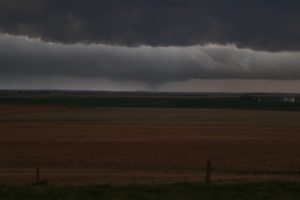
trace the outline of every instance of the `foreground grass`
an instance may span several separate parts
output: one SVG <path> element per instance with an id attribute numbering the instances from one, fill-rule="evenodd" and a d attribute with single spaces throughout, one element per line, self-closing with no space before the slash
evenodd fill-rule
<path id="1" fill-rule="evenodd" d="M 212 199 L 221 200 L 225 199 L 232 200 L 280 200 L 300 199 L 300 183 L 290 182 L 265 182 L 263 183 L 250 183 L 206 185 L 200 184 L 179 184 L 150 186 L 77 186 L 79 187 L 71 186 L 4 186 L 0 187 L 0 199 L 15 200 L 23 199 L 27 200 L 31 199 L 48 200 L 52 199 L 63 200 L 75 200 L 79 199 L 90 200 L 98 199 L 109 200 L 175 200 L 194 200 L 198 199 L 205 200 Z"/>

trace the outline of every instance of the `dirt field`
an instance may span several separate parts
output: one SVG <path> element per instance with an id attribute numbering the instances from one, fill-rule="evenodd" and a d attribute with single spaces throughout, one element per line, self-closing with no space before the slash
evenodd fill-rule
<path id="1" fill-rule="evenodd" d="M 42 178 L 54 183 L 65 184 L 130 183 L 168 182 L 179 181 L 203 181 L 206 160 L 211 160 L 213 167 L 212 179 L 220 181 L 270 179 L 300 179 L 300 112 L 199 109 L 177 109 L 105 108 L 73 108 L 53 106 L 0 106 L 0 184 L 34 182 L 35 167 L 40 165 Z"/>

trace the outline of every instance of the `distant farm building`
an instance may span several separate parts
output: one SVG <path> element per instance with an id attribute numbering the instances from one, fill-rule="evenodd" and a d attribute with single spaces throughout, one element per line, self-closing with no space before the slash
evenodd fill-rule
<path id="1" fill-rule="evenodd" d="M 295 97 L 284 97 L 283 100 L 283 102 L 294 103 L 295 103 Z"/>
<path id="2" fill-rule="evenodd" d="M 241 101 L 263 102 L 276 102 L 281 103 L 279 102 L 286 103 L 294 103 L 296 102 L 296 98 L 291 96 L 283 96 L 261 95 L 262 96 L 256 95 L 242 95 L 241 97 Z"/>

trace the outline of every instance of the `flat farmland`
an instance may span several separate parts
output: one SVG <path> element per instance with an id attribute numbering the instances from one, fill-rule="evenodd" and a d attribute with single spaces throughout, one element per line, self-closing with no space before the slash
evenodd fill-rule
<path id="1" fill-rule="evenodd" d="M 300 180 L 300 112 L 291 111 L 262 111 L 256 110 L 200 109 L 144 108 L 88 108 L 56 106 L 33 106 L 3 105 L 0 108 L 0 183 L 6 184 L 25 183 L 33 182 L 35 177 L 35 168 L 39 165 L 41 172 L 41 178 L 53 183 L 62 184 L 138 183 L 152 183 L 186 181 L 203 181 L 206 160 L 210 160 L 213 166 L 212 179 L 216 181 L 267 180 Z"/>

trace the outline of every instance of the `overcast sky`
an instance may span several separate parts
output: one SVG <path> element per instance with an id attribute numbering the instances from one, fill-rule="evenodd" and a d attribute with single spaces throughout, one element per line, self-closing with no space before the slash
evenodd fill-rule
<path id="1" fill-rule="evenodd" d="M 87 0 L 0 0 L 0 89 L 63 89 L 133 91 L 171 91 L 216 92 L 300 92 L 300 0 L 253 0 L 249 1 L 231 0 Z"/>

